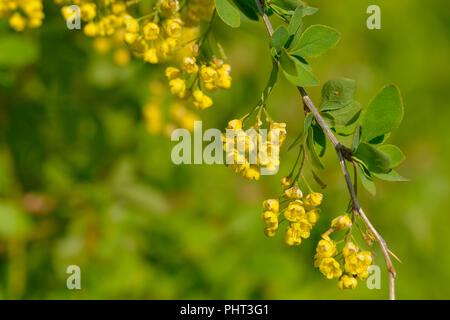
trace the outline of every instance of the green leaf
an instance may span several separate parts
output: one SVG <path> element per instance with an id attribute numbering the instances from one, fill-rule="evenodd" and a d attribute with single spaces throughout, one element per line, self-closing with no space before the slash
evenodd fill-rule
<path id="1" fill-rule="evenodd" d="M 285 10 L 289 11 L 293 11 L 299 6 L 305 4 L 300 0 L 272 0 L 270 3 L 270 5 L 275 5 Z"/>
<path id="2" fill-rule="evenodd" d="M 306 29 L 301 36 L 297 45 L 293 50 L 292 55 L 298 55 L 305 58 L 311 57 L 315 57 L 319 56 L 325 52 L 329 49 L 335 46 L 338 41 L 340 37 L 339 32 L 332 28 L 327 26 L 319 25 L 314 25 Z"/>
<path id="3" fill-rule="evenodd" d="M 296 61 L 288 54 L 284 48 L 283 48 L 280 55 L 279 60 L 284 72 L 288 74 L 293 76 L 297 76 L 297 74 Z"/>
<path id="4" fill-rule="evenodd" d="M 376 188 L 372 178 L 370 174 L 364 167 L 361 163 L 357 162 L 357 172 L 360 179 L 364 188 L 371 194 L 375 197 L 376 192 Z"/>
<path id="5" fill-rule="evenodd" d="M 28 215 L 17 205 L 15 203 L 7 201 L 0 201 L 0 238 L 7 238 L 22 237 L 31 231 L 32 227 L 32 222 Z"/>
<path id="6" fill-rule="evenodd" d="M 374 173 L 374 176 L 381 180 L 398 182 L 403 181 L 410 181 L 410 179 L 404 177 L 397 173 L 395 170 L 391 169 L 389 172 L 385 173 Z"/>
<path id="7" fill-rule="evenodd" d="M 318 11 L 320 9 L 312 7 L 307 7 L 303 10 L 304 12 L 304 16 L 308 15 L 312 15 Z"/>
<path id="8" fill-rule="evenodd" d="M 316 123 L 314 123 L 312 127 L 314 144 L 315 149 L 320 158 L 325 154 L 326 146 L 326 138 L 324 133 L 320 126 Z"/>
<path id="9" fill-rule="evenodd" d="M 291 19 L 288 28 L 290 36 L 291 35 L 295 35 L 299 33 L 301 33 L 302 24 L 303 24 L 302 20 L 303 16 L 303 7 L 301 6 L 299 6 L 295 11 Z"/>
<path id="10" fill-rule="evenodd" d="M 221 59 L 226 60 L 226 57 L 224 51 L 222 47 L 217 41 L 215 36 L 214 33 L 209 33 L 205 42 L 204 41 L 204 46 L 206 43 L 210 52 L 208 53 L 211 54 L 211 59 L 213 56 L 223 58 Z"/>
<path id="11" fill-rule="evenodd" d="M 277 80 L 278 76 L 278 63 L 274 60 L 272 60 L 273 64 L 273 67 L 270 76 L 269 80 L 262 94 L 261 100 L 264 102 L 270 94 Z"/>
<path id="12" fill-rule="evenodd" d="M 358 112 L 349 123 L 348 123 L 344 126 L 336 126 L 333 128 L 337 134 L 341 135 L 342 136 L 348 136 L 354 134 L 360 122 L 360 118 L 361 112 Z"/>
<path id="13" fill-rule="evenodd" d="M 215 0 L 215 2 L 216 10 L 219 16 L 225 23 L 234 28 L 239 27 L 240 23 L 240 17 L 239 10 L 238 10 L 227 0 Z"/>
<path id="14" fill-rule="evenodd" d="M 307 150 L 310 156 L 310 159 L 313 166 L 320 169 L 324 169 L 323 165 L 318 155 L 317 154 L 316 150 L 314 147 L 313 129 L 311 128 L 310 127 L 307 139 Z"/>
<path id="15" fill-rule="evenodd" d="M 259 20 L 258 9 L 255 2 L 250 0 L 233 0 L 234 3 L 244 15 L 248 18 L 252 20 L 257 21 Z"/>
<path id="16" fill-rule="evenodd" d="M 22 35 L 2 35 L 0 38 L 0 68 L 17 68 L 25 66 L 30 64 L 34 62 L 38 59 L 39 53 L 39 49 L 36 43 L 30 39 Z"/>
<path id="17" fill-rule="evenodd" d="M 360 142 L 360 139 L 361 127 L 359 126 L 358 125 L 355 131 L 351 147 L 352 152 L 354 152 L 356 151 L 358 147 Z"/>
<path id="18" fill-rule="evenodd" d="M 294 141 L 288 148 L 288 152 L 290 150 L 296 145 L 300 143 L 300 144 L 304 144 L 306 140 L 307 136 L 307 134 L 311 125 L 313 118 L 314 118 L 313 113 L 309 113 L 305 118 L 304 123 L 304 129 L 297 137 Z"/>
<path id="19" fill-rule="evenodd" d="M 360 103 L 355 101 L 351 101 L 351 102 L 339 109 L 335 109 L 326 112 L 334 119 L 334 126 L 337 127 L 341 127 L 345 126 L 350 123 L 354 122 L 354 119 L 357 114 L 361 111 L 361 107 Z"/>
<path id="20" fill-rule="evenodd" d="M 363 116 L 362 123 L 362 140 L 369 141 L 377 137 L 388 133 L 399 126 L 403 117 L 403 105 L 401 96 L 398 88 L 394 85 L 388 85 L 382 89 L 378 95 L 372 100 Z"/>
<path id="21" fill-rule="evenodd" d="M 286 77 L 288 81 L 297 86 L 315 86 L 319 85 L 319 82 L 314 76 L 311 72 L 311 68 L 310 67 L 306 62 L 302 63 L 299 59 L 295 58 L 294 60 L 295 62 L 297 74 L 296 76 L 291 75 L 283 71 L 283 72 Z"/>
<path id="22" fill-rule="evenodd" d="M 383 135 L 382 135 L 374 138 L 369 141 L 370 144 L 381 144 L 385 142 L 390 135 L 390 133 L 388 133 Z"/>
<path id="23" fill-rule="evenodd" d="M 303 13 L 303 7 L 299 6 L 295 11 L 290 21 L 289 26 L 288 28 L 290 37 L 286 45 L 284 46 L 290 49 L 294 48 L 297 44 L 301 36 L 303 23 L 302 21 Z"/>
<path id="24" fill-rule="evenodd" d="M 343 107 L 353 101 L 355 95 L 356 85 L 354 80 L 351 79 L 340 78 L 336 79 L 332 79 L 328 81 L 323 85 L 321 93 L 321 103 L 319 107 L 319 111 L 326 111 L 338 109 Z"/>
<path id="25" fill-rule="evenodd" d="M 403 153 L 397 146 L 393 145 L 382 145 L 377 148 L 389 155 L 391 162 L 391 168 L 398 166 L 400 163 L 404 161 L 405 157 Z"/>
<path id="26" fill-rule="evenodd" d="M 364 162 L 370 172 L 381 173 L 385 173 L 389 171 L 391 163 L 389 155 L 384 152 L 379 150 L 373 146 L 367 143 L 361 142 L 358 147 L 358 148 L 354 154 L 354 156 Z"/>
<path id="27" fill-rule="evenodd" d="M 280 52 L 284 45 L 285 45 L 289 38 L 289 34 L 287 30 L 284 26 L 279 26 L 273 34 L 270 41 L 270 47 L 275 48 L 277 52 Z"/>

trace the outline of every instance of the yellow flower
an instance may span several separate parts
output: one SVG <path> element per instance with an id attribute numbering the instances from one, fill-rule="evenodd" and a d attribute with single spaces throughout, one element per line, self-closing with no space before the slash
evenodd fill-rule
<path id="1" fill-rule="evenodd" d="M 354 289 L 357 285 L 357 281 L 354 277 L 347 275 L 343 275 L 340 279 L 338 283 L 338 288 L 342 290 L 345 289 Z"/>
<path id="2" fill-rule="evenodd" d="M 312 228 L 312 226 L 304 217 L 297 222 L 291 224 L 299 233 L 299 234 L 302 238 L 306 239 L 310 237 L 310 231 Z"/>
<path id="3" fill-rule="evenodd" d="M 296 186 L 289 188 L 284 191 L 284 195 L 288 198 L 293 199 L 299 199 L 303 197 L 303 196 L 302 192 L 298 186 Z"/>
<path id="4" fill-rule="evenodd" d="M 225 64 L 219 65 L 224 62 L 221 62 L 223 61 L 216 59 L 218 60 L 214 60 L 217 68 L 217 73 L 218 71 L 219 76 L 225 76 L 229 75 L 229 74 L 231 70 L 231 66 L 229 64 Z M 219 61 L 218 63 L 216 62 Z"/>
<path id="5" fill-rule="evenodd" d="M 85 21 L 89 21 L 95 18 L 96 14 L 96 4 L 92 3 L 85 3 L 81 5 L 80 9 L 81 19 Z"/>
<path id="6" fill-rule="evenodd" d="M 228 122 L 228 124 L 227 129 L 231 129 L 235 131 L 242 129 L 242 121 L 238 119 L 235 119 Z"/>
<path id="7" fill-rule="evenodd" d="M 204 82 L 204 88 L 208 91 L 212 92 L 216 90 L 217 88 L 217 87 L 215 83 L 216 82 Z"/>
<path id="8" fill-rule="evenodd" d="M 61 12 L 65 20 L 67 20 L 73 16 L 75 15 L 73 14 L 75 14 L 73 10 L 68 7 L 70 6 L 65 6 L 61 8 Z"/>
<path id="9" fill-rule="evenodd" d="M 275 199 L 268 199 L 263 202 L 263 206 L 264 210 L 269 211 L 273 211 L 271 212 L 278 213 L 279 211 L 279 201 Z"/>
<path id="10" fill-rule="evenodd" d="M 198 67 L 196 63 L 196 58 L 194 57 L 185 57 L 182 62 L 182 64 L 181 66 L 183 71 L 190 74 L 194 74 L 198 72 Z"/>
<path id="11" fill-rule="evenodd" d="M 178 11 L 179 9 L 179 2 L 176 0 L 164 0 L 162 1 L 161 2 L 161 6 L 163 10 L 168 12 L 168 14 L 172 14 Z"/>
<path id="12" fill-rule="evenodd" d="M 334 230 L 335 231 L 339 231 L 344 229 L 349 228 L 352 226 L 352 221 L 350 217 L 346 214 L 339 216 L 332 220 L 332 221 L 331 225 Z"/>
<path id="13" fill-rule="evenodd" d="M 109 38 L 99 37 L 93 41 L 93 46 L 95 51 L 101 54 L 105 54 L 106 53 L 110 50 L 112 45 L 110 40 Z"/>
<path id="14" fill-rule="evenodd" d="M 194 105 L 198 108 L 202 109 L 203 110 L 212 106 L 213 102 L 211 98 L 203 93 L 201 90 L 197 90 L 193 92 L 194 101 Z"/>
<path id="15" fill-rule="evenodd" d="M 367 251 L 363 251 L 358 253 L 351 255 L 345 258 L 345 262 L 344 267 L 346 272 L 356 275 L 362 280 L 367 278 L 368 274 L 367 269 L 371 265 L 373 260 L 371 252 Z"/>
<path id="16" fill-rule="evenodd" d="M 313 192 L 309 194 L 308 194 L 305 199 L 305 204 L 308 206 L 313 207 L 318 206 L 321 204 L 323 197 L 323 196 L 321 193 Z"/>
<path id="17" fill-rule="evenodd" d="M 130 58 L 130 53 L 127 49 L 123 48 L 118 48 L 114 53 L 113 57 L 113 61 L 119 66 L 124 66 L 129 64 L 131 57 Z"/>
<path id="18" fill-rule="evenodd" d="M 209 67 L 204 65 L 202 65 L 200 69 L 200 78 L 206 83 L 210 83 L 216 80 L 217 78 L 217 72 L 213 67 Z"/>
<path id="19" fill-rule="evenodd" d="M 317 222 L 320 216 L 319 214 L 320 210 L 321 209 L 316 208 L 311 210 L 306 213 L 306 217 L 310 224 L 315 225 Z"/>
<path id="20" fill-rule="evenodd" d="M 159 62 L 159 60 L 156 49 L 155 48 L 151 48 L 147 50 L 146 50 L 144 54 L 144 61 L 147 62 L 152 63 L 150 64 L 155 64 Z"/>
<path id="21" fill-rule="evenodd" d="M 182 99 L 186 97 L 187 93 L 185 81 L 183 79 L 179 78 L 176 78 L 169 81 L 169 85 L 171 93 L 177 96 Z"/>
<path id="22" fill-rule="evenodd" d="M 126 32 L 133 33 L 138 33 L 139 31 L 139 22 L 135 19 L 131 17 L 127 17 L 125 21 L 125 24 Z"/>
<path id="23" fill-rule="evenodd" d="M 149 22 L 143 27 L 143 31 L 145 39 L 148 40 L 157 40 L 160 31 L 159 27 L 156 23 L 150 22 Z"/>
<path id="24" fill-rule="evenodd" d="M 335 259 L 330 257 L 331 258 L 324 258 L 320 260 L 319 268 L 320 272 L 324 275 L 329 279 L 337 278 L 341 276 L 342 275 L 342 271 L 340 265 Z"/>
<path id="25" fill-rule="evenodd" d="M 271 125 L 269 133 L 269 138 L 268 136 L 269 141 L 274 141 L 274 135 L 276 131 L 278 134 L 278 139 L 280 146 L 282 145 L 286 137 L 287 133 L 286 127 L 286 123 L 279 123 L 275 122 Z"/>
<path id="26" fill-rule="evenodd" d="M 138 34 L 136 33 L 130 33 L 128 32 L 124 34 L 124 42 L 130 45 L 134 44 L 136 41 L 138 37 Z"/>
<path id="27" fill-rule="evenodd" d="M 187 113 L 186 115 L 179 120 L 181 126 L 186 129 L 192 132 L 194 131 L 194 122 L 199 120 L 199 119 L 195 114 L 191 113 Z"/>
<path id="28" fill-rule="evenodd" d="M 258 166 L 254 165 L 250 165 L 250 167 L 245 170 L 243 174 L 244 177 L 249 180 L 259 180 L 260 176 L 260 171 Z"/>
<path id="29" fill-rule="evenodd" d="M 356 246 L 353 242 L 349 241 L 347 241 L 342 251 L 343 255 L 345 258 L 349 257 L 354 254 L 356 254 L 359 250 L 358 246 Z"/>
<path id="30" fill-rule="evenodd" d="M 281 183 L 281 184 L 283 188 L 287 188 L 292 185 L 292 177 L 288 176 L 286 176 L 282 178 Z"/>
<path id="31" fill-rule="evenodd" d="M 262 215 L 263 222 L 265 223 L 267 227 L 272 228 L 278 227 L 278 214 L 275 213 L 271 211 L 265 211 Z"/>
<path id="32" fill-rule="evenodd" d="M 84 27 L 83 31 L 86 36 L 93 37 L 97 35 L 98 33 L 98 28 L 96 24 L 92 22 L 89 23 L 84 26 Z"/>
<path id="33" fill-rule="evenodd" d="M 180 20 L 174 19 L 169 19 L 165 21 L 164 25 L 164 29 L 166 33 L 169 37 L 172 37 L 177 38 L 181 36 L 181 27 Z"/>
<path id="34" fill-rule="evenodd" d="M 223 89 L 227 89 L 231 87 L 232 80 L 231 76 L 227 75 L 223 75 L 225 76 L 221 76 L 216 80 L 215 85 L 220 88 Z"/>
<path id="35" fill-rule="evenodd" d="M 143 109 L 143 114 L 145 119 L 146 125 L 147 130 L 152 134 L 156 134 L 160 132 L 162 129 L 162 120 L 161 111 L 157 104 L 150 103 L 146 105 L 145 105 Z"/>
<path id="36" fill-rule="evenodd" d="M 285 244 L 289 246 L 300 245 L 301 243 L 301 239 L 300 235 L 299 228 L 295 226 L 292 226 L 287 228 L 284 239 Z"/>
<path id="37" fill-rule="evenodd" d="M 179 78 L 181 75 L 180 70 L 176 68 L 172 67 L 167 67 L 165 71 L 165 74 L 169 81 L 175 79 L 175 78 Z"/>
<path id="38" fill-rule="evenodd" d="M 333 240 L 332 240 L 327 236 L 324 237 L 319 241 L 316 250 L 316 258 L 326 258 L 335 256 L 337 254 L 337 250 L 336 245 Z"/>
<path id="39" fill-rule="evenodd" d="M 112 10 L 113 14 L 118 15 L 119 15 L 126 12 L 126 7 L 125 3 L 119 2 L 117 3 L 113 3 L 112 6 Z"/>
<path id="40" fill-rule="evenodd" d="M 270 238 L 275 236 L 277 229 L 278 228 L 268 228 L 268 227 L 264 229 L 265 235 Z"/>
<path id="41" fill-rule="evenodd" d="M 299 200 L 295 200 L 297 201 L 290 202 L 287 208 L 284 212 L 284 215 L 286 219 L 292 222 L 296 222 L 300 221 L 300 219 L 304 217 L 305 213 L 305 210 L 302 205 L 303 203 Z"/>
<path id="42" fill-rule="evenodd" d="M 25 29 L 27 22 L 26 18 L 24 18 L 21 14 L 16 12 L 10 17 L 9 22 L 10 27 L 16 31 L 19 32 L 23 31 Z"/>
<path id="43" fill-rule="evenodd" d="M 32 18 L 28 20 L 28 26 L 31 28 L 37 28 L 41 26 L 42 24 L 42 20 L 38 18 Z"/>

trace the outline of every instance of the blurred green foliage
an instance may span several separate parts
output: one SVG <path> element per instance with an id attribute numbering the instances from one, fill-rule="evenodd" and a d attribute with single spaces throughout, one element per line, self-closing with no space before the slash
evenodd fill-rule
<path id="1" fill-rule="evenodd" d="M 258 182 L 249 182 L 221 165 L 174 166 L 169 158 L 173 143 L 166 138 L 151 136 L 145 129 L 141 108 L 149 97 L 148 83 L 160 79 L 164 84 L 163 67 L 150 66 L 136 60 L 126 67 L 115 66 L 109 56 L 100 56 L 92 50 L 91 41 L 80 32 L 67 30 L 56 6 L 48 1 L 45 8 L 46 18 L 42 28 L 22 34 L 13 33 L 2 20 L 0 27 L 0 299 L 100 299 L 104 298 L 183 299 L 381 299 L 387 297 L 387 275 L 380 252 L 376 248 L 376 262 L 383 270 L 381 290 L 368 290 L 363 282 L 353 291 L 338 291 L 336 281 L 328 281 L 313 266 L 314 246 L 333 218 L 345 210 L 348 198 L 334 153 L 329 148 L 325 155 L 325 170 L 319 174 L 327 185 L 321 218 L 311 237 L 296 248 L 284 247 L 281 234 L 272 239 L 265 238 L 260 217 L 262 200 L 280 194 L 280 178 L 290 171 L 296 152 L 282 151 L 282 163 L 279 175 L 265 176 Z M 321 9 L 315 16 L 305 18 L 306 24 L 323 23 L 340 30 L 342 38 L 337 47 L 311 63 L 316 76 L 323 83 L 330 78 L 345 77 L 357 80 L 356 98 L 365 106 L 384 84 L 394 82 L 401 88 L 405 106 L 405 116 L 401 127 L 392 134 L 388 141 L 401 147 L 408 159 L 397 170 L 413 181 L 406 183 L 378 182 L 376 198 L 361 191 L 360 201 L 373 222 L 403 263 L 395 263 L 398 272 L 397 293 L 400 299 L 450 299 L 450 241 L 447 235 L 450 218 L 449 176 L 450 162 L 449 107 L 449 18 L 447 1 L 376 1 L 381 8 L 382 30 L 368 30 L 366 9 L 373 1 L 361 0 L 333 1 L 311 0 L 310 4 Z M 256 103 L 269 75 L 271 67 L 267 33 L 262 24 L 241 17 L 242 27 L 234 31 L 217 20 L 215 27 L 232 64 L 233 85 L 231 89 L 214 95 L 215 105 L 202 113 L 203 126 L 223 128 L 229 119 L 242 116 Z M 298 93 L 286 80 L 277 84 L 269 101 L 269 109 L 275 120 L 287 122 L 289 144 L 301 130 L 304 117 Z M 82 290 L 66 289 L 66 267 L 73 264 L 81 266 Z M 320 102 L 320 86 L 308 89 L 314 102 Z"/>

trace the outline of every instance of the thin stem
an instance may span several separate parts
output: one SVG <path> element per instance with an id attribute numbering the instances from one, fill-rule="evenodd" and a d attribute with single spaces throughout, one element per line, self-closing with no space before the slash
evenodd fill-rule
<path id="1" fill-rule="evenodd" d="M 303 87 L 297 87 L 307 108 L 312 112 L 317 122 L 335 149 L 339 159 L 340 166 L 346 182 L 347 188 L 350 194 L 351 199 L 353 203 L 353 211 L 355 215 L 359 215 L 368 228 L 372 233 L 379 244 L 385 260 L 389 274 L 389 297 L 391 300 L 395 300 L 395 282 L 396 272 L 389 255 L 389 250 L 384 239 L 380 235 L 369 220 L 360 206 L 356 196 L 356 193 L 353 187 L 349 172 L 345 162 L 346 159 L 351 161 L 351 151 L 342 145 L 340 143 L 327 125 Z M 254 0 L 262 17 L 268 31 L 269 35 L 273 35 L 273 28 L 267 15 L 264 10 L 261 0 Z"/>

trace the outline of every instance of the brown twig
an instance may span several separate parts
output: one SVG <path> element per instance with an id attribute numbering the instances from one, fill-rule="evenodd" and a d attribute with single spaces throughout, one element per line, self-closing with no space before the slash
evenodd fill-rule
<path id="1" fill-rule="evenodd" d="M 303 87 L 297 87 L 302 97 L 304 103 L 313 114 L 317 122 L 335 149 L 338 156 L 341 169 L 345 179 L 346 183 L 353 205 L 353 211 L 355 215 L 359 215 L 367 227 L 372 233 L 379 244 L 384 257 L 389 274 L 389 297 L 391 300 L 395 300 L 395 282 L 396 272 L 389 255 L 390 251 L 387 246 L 385 241 L 376 230 L 360 206 L 355 192 L 345 160 L 352 161 L 351 152 L 348 148 L 340 144 L 336 137 L 327 125 Z M 262 17 L 270 36 L 273 34 L 273 28 L 266 13 L 265 13 L 262 0 L 254 0 Z"/>

